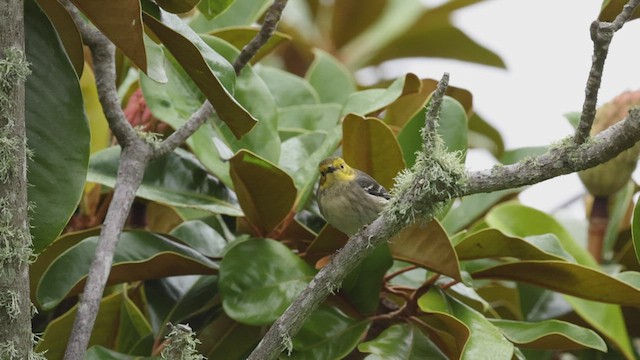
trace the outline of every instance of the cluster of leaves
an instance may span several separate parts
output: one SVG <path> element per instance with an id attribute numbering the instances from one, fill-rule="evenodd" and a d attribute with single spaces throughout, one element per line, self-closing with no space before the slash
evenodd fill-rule
<path id="1" fill-rule="evenodd" d="M 451 1 L 435 8 L 425 8 L 416 0 L 376 1 L 363 10 L 356 1 L 292 1 L 282 29 L 290 34 L 276 33 L 250 65 L 236 75 L 231 63 L 258 29 L 254 26 L 271 2 L 262 0 L 208 1 L 179 0 L 112 2 L 73 1 L 88 19 L 119 47 L 119 92 L 127 109 L 145 124 L 162 122 L 176 129 L 208 98 L 217 111 L 187 142 L 185 147 L 151 163 L 145 174 L 127 230 L 121 236 L 92 338 L 88 359 L 126 359 L 138 356 L 160 356 L 169 323 L 188 323 L 198 335 L 198 350 L 208 358 L 242 359 L 253 349 L 266 329 L 307 284 L 327 258 L 348 239 L 323 223 L 313 199 L 318 162 L 339 149 L 346 160 L 390 189 L 397 172 L 415 163 L 426 104 L 437 82 L 408 74 L 388 83 L 362 90 L 355 82 L 351 71 L 399 56 L 442 56 L 502 67 L 498 56 L 478 45 L 449 22 L 451 12 L 479 1 Z M 640 306 L 640 272 L 604 271 L 576 239 L 553 217 L 511 201 L 521 189 L 470 196 L 450 204 L 438 220 L 409 227 L 388 245 L 378 248 L 307 321 L 299 334 L 292 339 L 290 357 L 301 359 L 338 359 L 348 355 L 372 358 L 549 358 L 557 350 L 607 351 L 606 338 L 612 351 L 633 360 L 631 339 L 640 335 L 626 329 L 639 314 L 631 306 Z M 116 176 L 120 150 L 111 141 L 77 30 L 56 0 L 25 1 L 27 55 L 34 71 L 27 84 L 28 141 L 35 154 L 30 169 L 30 200 L 37 204 L 32 223 L 37 260 L 31 266 L 31 294 L 41 313 L 35 320 L 36 330 L 45 331 L 36 351 L 47 350 L 47 358 L 61 358 L 76 311 L 76 297 L 82 290 L 98 238 L 99 229 Z M 444 101 L 438 131 L 450 151 L 466 152 L 469 145 L 486 147 L 505 165 L 544 149 L 504 150 L 500 134 L 473 112 L 471 93 L 451 87 Z M 610 250 L 617 252 L 614 260 L 632 271 L 639 267 L 627 231 L 614 225 Z M 627 209 L 635 188 L 625 188 L 616 209 Z M 191 12 L 189 25 L 172 13 Z M 134 102 L 135 93 L 141 91 L 144 102 Z"/>

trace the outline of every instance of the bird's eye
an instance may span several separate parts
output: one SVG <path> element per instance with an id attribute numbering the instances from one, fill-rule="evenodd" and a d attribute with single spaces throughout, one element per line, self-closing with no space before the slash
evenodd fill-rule
<path id="1" fill-rule="evenodd" d="M 344 164 L 341 164 L 340 167 L 342 169 L 344 169 Z"/>

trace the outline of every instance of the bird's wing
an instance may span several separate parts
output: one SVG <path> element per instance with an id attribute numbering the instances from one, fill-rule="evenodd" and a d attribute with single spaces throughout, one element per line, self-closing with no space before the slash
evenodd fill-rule
<path id="1" fill-rule="evenodd" d="M 367 174 L 363 172 L 358 170 L 358 175 L 356 180 L 360 187 L 368 193 L 372 195 L 382 197 L 388 200 L 390 197 L 387 190 L 374 179 Z"/>

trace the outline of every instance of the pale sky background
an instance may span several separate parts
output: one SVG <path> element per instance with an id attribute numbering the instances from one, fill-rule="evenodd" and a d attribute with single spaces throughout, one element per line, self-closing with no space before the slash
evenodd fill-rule
<path id="1" fill-rule="evenodd" d="M 572 134 L 572 128 L 562 115 L 566 112 L 580 111 L 584 97 L 584 88 L 591 63 L 592 47 L 589 31 L 590 23 L 597 17 L 602 0 L 489 0 L 454 13 L 454 23 L 472 38 L 501 56 L 508 68 L 504 70 L 456 61 L 435 59 L 405 60 L 386 64 L 377 70 L 392 78 L 409 71 L 423 77 L 440 78 L 443 72 L 450 72 L 450 84 L 470 90 L 474 97 L 474 108 L 502 133 L 506 148 L 547 145 Z M 605 66 L 603 81 L 598 100 L 600 105 L 625 90 L 640 89 L 640 18 L 626 24 L 614 37 Z M 573 174 L 550 180 L 532 187 L 520 196 L 524 203 L 545 211 L 552 211 L 567 201 L 585 192 L 577 176 Z M 489 157 L 474 153 L 469 156 L 467 166 L 472 169 L 482 169 L 491 165 Z M 434 0 L 423 0 L 428 4 L 442 2 Z"/>

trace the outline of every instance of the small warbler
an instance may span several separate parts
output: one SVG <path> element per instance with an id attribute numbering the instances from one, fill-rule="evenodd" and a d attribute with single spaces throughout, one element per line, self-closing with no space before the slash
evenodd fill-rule
<path id="1" fill-rule="evenodd" d="M 322 161 L 319 165 L 319 171 L 321 175 L 317 192 L 317 201 L 321 212 L 327 222 L 339 230 L 350 236 L 356 233 L 359 229 L 375 220 L 390 197 L 386 189 L 367 174 L 351 167 L 340 157 L 331 157 Z"/>

